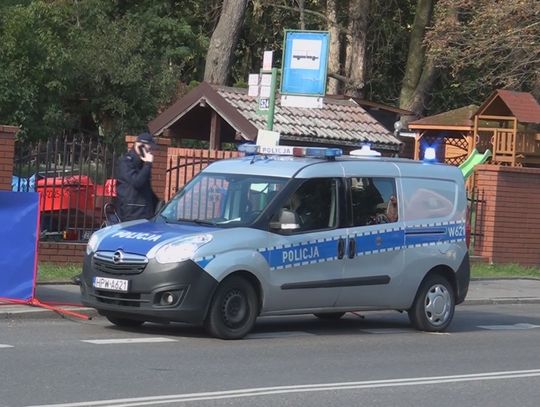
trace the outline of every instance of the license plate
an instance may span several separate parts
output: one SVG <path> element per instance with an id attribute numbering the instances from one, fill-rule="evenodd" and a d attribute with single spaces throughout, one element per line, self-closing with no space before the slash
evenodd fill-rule
<path id="1" fill-rule="evenodd" d="M 100 289 L 105 290 L 124 292 L 128 292 L 128 280 L 108 278 L 102 277 L 94 277 L 93 282 L 93 286 Z"/>

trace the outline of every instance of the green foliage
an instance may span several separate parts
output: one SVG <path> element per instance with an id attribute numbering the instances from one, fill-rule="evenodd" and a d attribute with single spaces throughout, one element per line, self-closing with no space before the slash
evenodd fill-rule
<path id="1" fill-rule="evenodd" d="M 1 16 L 0 29 L 0 119 L 3 123 L 22 126 L 21 136 L 27 136 L 30 129 L 39 137 L 60 130 L 69 123 L 69 118 L 64 115 L 62 96 L 66 89 L 66 84 L 62 78 L 69 72 L 70 60 L 61 44 L 67 42 L 69 35 L 64 22 L 67 18 L 67 10 L 62 7 L 52 7 L 43 2 L 33 2 L 27 6 L 16 6 L 5 8 Z"/>
<path id="2" fill-rule="evenodd" d="M 21 126 L 21 138 L 42 139 L 55 135 L 83 131 L 100 134 L 108 140 L 122 140 L 125 133 L 135 133 L 145 128 L 147 123 L 172 102 L 202 80 L 209 39 L 220 15 L 222 0 L 78 0 L 1 0 L 0 5 L 0 124 Z M 432 90 L 428 114 L 483 101 L 495 88 L 502 87 L 530 91 L 538 80 L 537 68 L 540 49 L 538 43 L 540 2 L 531 0 L 512 2 L 497 0 L 438 0 L 436 19 L 425 43 L 437 57 L 439 76 Z M 395 105 L 399 97 L 408 51 L 409 38 L 417 0 L 372 1 L 368 28 L 365 98 Z M 284 29 L 300 29 L 298 2 L 291 0 L 251 0 L 236 53 L 230 83 L 245 87 L 248 74 L 259 71 L 264 50 L 274 50 L 274 66 L 280 67 Z M 304 21 L 308 30 L 327 30 L 326 1 L 305 0 Z M 337 16 L 342 44 L 342 61 L 344 56 L 351 0 L 338 0 Z M 452 7 L 459 11 L 457 21 L 453 19 Z"/>
<path id="3" fill-rule="evenodd" d="M 72 282 L 73 278 L 78 275 L 82 272 L 82 266 L 78 264 L 74 264 L 58 265 L 50 263 L 40 263 L 38 267 L 38 271 L 37 278 L 38 283 L 49 282 Z"/>
<path id="4" fill-rule="evenodd" d="M 476 278 L 535 278 L 540 279 L 540 268 L 536 267 L 527 267 L 516 264 L 507 264 L 493 265 L 482 263 L 473 263 L 471 273 L 471 277 Z"/>
<path id="5" fill-rule="evenodd" d="M 0 21 L 0 123 L 22 126 L 20 136 L 30 138 L 45 138 L 49 135 L 80 130 L 95 131 L 110 139 L 120 137 L 127 132 L 136 132 L 145 128 L 146 124 L 162 106 L 168 105 L 175 95 L 177 82 L 202 78 L 204 63 L 204 52 L 209 38 L 200 28 L 198 18 L 203 11 L 197 1 L 176 1 L 162 2 L 144 1 L 132 2 L 101 0 L 88 0 L 81 2 L 51 2 L 36 0 L 26 5 L 17 5 L 5 8 Z"/>

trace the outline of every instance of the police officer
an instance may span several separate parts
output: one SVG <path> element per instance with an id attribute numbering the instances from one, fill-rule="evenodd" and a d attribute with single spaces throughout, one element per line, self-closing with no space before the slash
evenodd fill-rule
<path id="1" fill-rule="evenodd" d="M 151 173 L 153 158 L 152 149 L 155 145 L 153 137 L 150 133 L 143 133 L 138 135 L 133 147 L 127 153 L 123 155 L 119 161 L 117 176 L 117 204 L 118 216 L 122 222 L 136 219 L 151 218 L 154 214 L 158 199 L 151 187 Z"/>

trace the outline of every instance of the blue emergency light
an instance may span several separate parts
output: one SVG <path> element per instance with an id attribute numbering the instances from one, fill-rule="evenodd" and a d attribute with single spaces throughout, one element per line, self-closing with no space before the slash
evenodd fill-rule
<path id="1" fill-rule="evenodd" d="M 436 155 L 436 150 L 435 148 L 430 146 L 431 147 L 426 147 L 424 151 L 424 157 L 423 161 L 427 163 L 433 163 L 437 162 Z"/>
<path id="2" fill-rule="evenodd" d="M 261 146 L 247 143 L 238 146 L 238 151 L 244 152 L 247 155 L 254 155 L 258 154 L 265 155 L 275 155 L 286 156 L 303 157 L 322 158 L 333 159 L 342 155 L 342 150 L 338 148 L 310 147 L 288 146 Z"/>

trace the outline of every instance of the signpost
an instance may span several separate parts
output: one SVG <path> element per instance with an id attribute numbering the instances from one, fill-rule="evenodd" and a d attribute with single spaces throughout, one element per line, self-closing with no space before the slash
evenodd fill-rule
<path id="1" fill-rule="evenodd" d="M 325 96 L 329 46 L 329 33 L 322 31 L 305 31 L 285 30 L 283 63 L 282 68 L 281 95 Z"/>
<path id="2" fill-rule="evenodd" d="M 285 30 L 284 48 L 282 68 L 281 89 L 281 106 L 313 108 L 322 108 L 326 87 L 326 83 L 329 47 L 329 33 L 324 31 L 307 31 Z M 273 51 L 264 51 L 263 66 L 258 74 L 249 74 L 249 85 L 248 96 L 257 97 L 257 113 L 266 116 L 266 130 L 273 130 L 278 68 L 272 68 Z"/>

